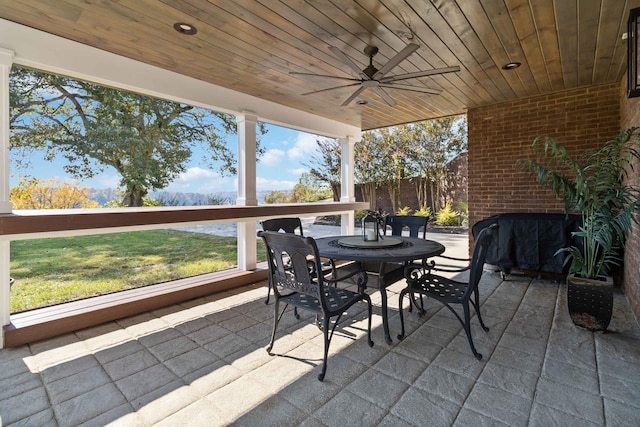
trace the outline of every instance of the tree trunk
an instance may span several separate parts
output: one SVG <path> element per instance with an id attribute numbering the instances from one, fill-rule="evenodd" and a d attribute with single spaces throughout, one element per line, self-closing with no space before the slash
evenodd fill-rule
<path id="1" fill-rule="evenodd" d="M 396 181 L 389 181 L 387 187 L 388 191 L 392 208 L 392 212 L 394 215 L 397 210 L 397 201 L 398 193 L 397 188 Z"/>
<path id="2" fill-rule="evenodd" d="M 433 185 L 434 185 L 432 181 L 429 181 L 429 185 L 428 185 L 430 193 L 431 199 L 432 212 L 435 214 L 438 210 L 437 206 L 436 205 L 437 200 L 434 196 L 434 190 Z"/>
<path id="3" fill-rule="evenodd" d="M 330 184 L 333 196 L 333 201 L 336 202 L 340 201 L 341 192 L 341 188 L 340 183 L 332 183 L 334 182 L 330 183 Z"/>
<path id="4" fill-rule="evenodd" d="M 368 182 L 361 185 L 362 192 L 363 196 L 363 200 L 370 203 L 370 210 L 376 210 L 376 183 L 372 182 Z"/>
<path id="5" fill-rule="evenodd" d="M 424 177 L 420 176 L 415 179 L 417 180 L 416 185 L 416 194 L 418 202 L 418 209 L 425 209 L 429 207 L 428 203 L 429 201 L 428 180 Z"/>
<path id="6" fill-rule="evenodd" d="M 147 192 L 141 188 L 135 185 L 131 185 L 133 186 L 128 187 L 125 192 L 123 198 L 123 206 L 128 207 L 142 207 L 144 198 L 147 194 Z"/>

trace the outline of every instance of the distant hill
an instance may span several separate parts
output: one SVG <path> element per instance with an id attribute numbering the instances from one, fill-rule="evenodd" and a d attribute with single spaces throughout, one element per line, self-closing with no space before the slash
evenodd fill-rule
<path id="1" fill-rule="evenodd" d="M 203 193 L 158 191 L 150 194 L 153 199 L 163 200 L 165 206 L 180 206 L 217 205 L 225 205 L 235 204 L 237 196 L 237 192 L 221 192 L 206 194 Z M 97 203 L 101 206 L 105 206 L 109 201 L 120 197 L 116 189 L 101 189 L 89 188 L 89 198 Z M 264 199 L 271 191 L 259 191 L 257 194 L 258 203 L 262 203 Z"/>
<path id="2" fill-rule="evenodd" d="M 100 206 L 104 206 L 107 202 L 116 198 L 117 197 L 117 193 L 115 189 L 101 189 L 89 188 L 89 199 L 97 202 Z"/>

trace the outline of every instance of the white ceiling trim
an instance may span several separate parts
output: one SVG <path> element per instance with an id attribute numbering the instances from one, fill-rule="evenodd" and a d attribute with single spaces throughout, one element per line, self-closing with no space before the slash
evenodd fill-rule
<path id="1" fill-rule="evenodd" d="M 260 121 L 323 136 L 339 138 L 355 137 L 359 139 L 361 128 L 324 118 L 279 104 L 208 83 L 56 36 L 5 20 L 0 19 L 0 48 L 8 49 L 14 52 L 13 62 L 17 64 L 122 89 L 230 114 L 239 115 L 249 111 L 257 115 Z"/>

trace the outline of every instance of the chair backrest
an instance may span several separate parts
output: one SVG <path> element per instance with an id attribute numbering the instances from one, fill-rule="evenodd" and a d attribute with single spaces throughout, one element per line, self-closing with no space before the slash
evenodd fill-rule
<path id="1" fill-rule="evenodd" d="M 269 231 L 291 233 L 296 234 L 296 230 L 299 235 L 304 236 L 303 231 L 302 224 L 300 218 L 296 217 L 289 218 L 278 218 L 261 221 L 261 225 L 264 231 Z"/>
<path id="2" fill-rule="evenodd" d="M 312 270 L 321 271 L 320 259 L 314 238 L 293 234 L 268 231 L 259 231 L 258 236 L 264 240 L 267 251 L 268 263 L 273 283 L 273 290 L 277 298 L 281 297 L 278 286 L 283 288 L 315 297 L 322 302 L 323 308 L 327 307 L 323 290 L 324 284 L 322 275 L 312 275 Z M 314 264 L 315 269 L 310 269 L 310 263 Z"/>
<path id="3" fill-rule="evenodd" d="M 410 237 L 418 237 L 421 227 L 422 229 L 422 239 L 426 238 L 426 234 L 428 217 L 422 216 L 410 216 L 399 215 L 395 216 L 387 216 L 385 225 L 391 226 L 391 235 L 402 235 L 402 231 L 406 226 L 408 228 Z M 386 236 L 386 226 L 384 232 Z"/>
<path id="4" fill-rule="evenodd" d="M 494 223 L 480 231 L 475 240 L 473 254 L 471 260 L 469 282 L 469 288 L 468 293 L 469 293 L 478 286 L 480 279 L 482 275 L 488 249 L 493 237 L 498 229 L 498 224 Z"/>

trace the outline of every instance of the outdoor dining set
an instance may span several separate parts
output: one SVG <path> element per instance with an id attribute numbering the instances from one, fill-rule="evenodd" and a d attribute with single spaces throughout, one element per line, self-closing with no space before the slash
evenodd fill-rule
<path id="1" fill-rule="evenodd" d="M 399 311 L 402 329 L 396 337 L 401 341 L 405 334 L 403 302 L 405 296 L 409 296 L 409 311 L 416 309 L 419 316 L 425 313 L 424 298 L 429 297 L 442 303 L 453 313 L 463 326 L 473 355 L 479 360 L 483 357 L 475 348 L 470 327 L 472 305 L 482 328 L 488 332 L 480 313 L 478 286 L 482 274 L 488 247 L 497 228 L 495 224 L 480 230 L 475 239 L 472 257 L 464 260 L 445 256 L 445 246 L 438 242 L 426 239 L 427 217 L 409 216 L 387 216 L 377 219 L 370 229 L 367 216 L 362 220 L 362 233 L 358 235 L 325 237 L 316 239 L 304 236 L 300 218 L 279 218 L 262 221 L 263 230 L 258 232 L 266 246 L 269 271 L 269 294 L 265 302 L 269 304 L 270 292 L 275 296 L 273 329 L 267 350 L 271 355 L 279 322 L 290 304 L 294 309 L 294 313 L 298 318 L 298 310 L 306 310 L 315 314 L 317 323 L 323 332 L 324 340 L 323 364 L 318 379 L 322 382 L 326 373 L 330 342 L 343 314 L 356 304 L 366 303 L 368 317 L 367 338 L 369 347 L 374 345 L 371 335 L 372 303 L 370 295 L 365 292 L 366 288 L 378 289 L 381 297 L 381 312 L 385 341 L 388 345 L 393 343 L 389 326 L 387 286 L 404 279 L 407 286 L 400 292 Z M 460 273 L 468 271 L 468 279 L 460 280 L 443 276 L 437 272 Z M 460 268 L 447 265 L 447 261 L 465 261 L 465 266 Z M 341 286 L 344 282 L 356 285 L 357 289 Z M 461 314 L 451 305 L 456 305 L 462 309 Z M 409 230 L 409 236 L 402 235 L 405 228 Z M 392 230 L 387 236 L 387 227 Z"/>

